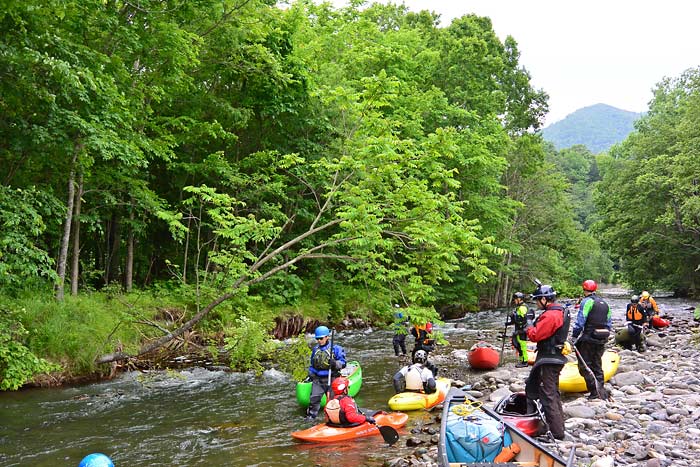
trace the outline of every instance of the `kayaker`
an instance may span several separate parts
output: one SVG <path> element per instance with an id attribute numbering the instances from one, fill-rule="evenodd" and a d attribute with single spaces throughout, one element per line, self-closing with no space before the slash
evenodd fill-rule
<path id="1" fill-rule="evenodd" d="M 538 308 L 544 311 L 533 321 L 528 319 L 525 330 L 528 340 L 537 343 L 537 356 L 534 364 L 526 381 L 526 395 L 533 400 L 539 400 L 543 408 L 547 425 L 553 437 L 559 440 L 564 439 L 565 433 L 563 408 L 558 386 L 559 375 L 567 360 L 562 352 L 567 338 L 570 324 L 569 312 L 556 302 L 556 291 L 549 285 L 539 284 L 532 296 L 535 300 Z"/>
<path id="2" fill-rule="evenodd" d="M 597 283 L 589 279 L 582 283 L 584 298 L 581 302 L 577 317 L 572 330 L 572 336 L 575 340 L 575 345 L 578 350 L 577 355 L 592 370 L 593 376 L 586 370 L 584 365 L 579 363 L 578 368 L 579 372 L 584 379 L 589 393 L 588 400 L 597 399 L 607 400 L 607 393 L 599 393 L 598 387 L 603 388 L 604 380 L 604 375 L 602 367 L 602 357 L 605 350 L 605 346 L 612 332 L 612 315 L 609 305 L 601 298 L 596 295 Z"/>
<path id="3" fill-rule="evenodd" d="M 423 392 L 428 394 L 433 393 L 438 389 L 434 378 L 434 374 L 428 366 L 428 354 L 423 350 L 418 350 L 414 355 L 413 360 L 413 364 L 405 366 L 396 373 L 393 378 L 393 383 L 396 393 L 405 392 Z"/>
<path id="4" fill-rule="evenodd" d="M 359 410 L 353 398 L 347 394 L 350 383 L 348 379 L 344 377 L 338 377 L 332 383 L 332 389 L 335 396 L 326 406 L 324 410 L 327 418 L 327 424 L 331 426 L 344 427 L 348 427 L 357 426 L 365 422 L 376 424 L 375 420 L 372 416 L 364 414 Z"/>
<path id="5" fill-rule="evenodd" d="M 639 304 L 645 311 L 647 315 L 649 326 L 653 327 L 653 316 L 659 316 L 659 311 L 658 304 L 648 291 L 645 290 L 641 292 Z"/>
<path id="6" fill-rule="evenodd" d="M 396 311 L 394 314 L 394 322 L 393 326 L 394 334 L 392 341 L 395 356 L 406 356 L 406 349 L 405 340 L 407 333 L 406 326 L 407 324 L 407 320 L 404 315 L 400 310 L 400 304 L 395 304 Z"/>
<path id="7" fill-rule="evenodd" d="M 307 419 L 313 420 L 317 417 L 320 407 L 321 400 L 323 395 L 331 392 L 331 387 L 329 387 L 329 371 L 331 374 L 331 380 L 340 376 L 340 372 L 346 365 L 346 358 L 344 349 L 339 345 L 334 343 L 332 346 L 329 338 L 331 333 L 328 327 L 324 326 L 318 326 L 315 330 L 315 337 L 317 341 L 317 345 L 313 348 L 311 355 L 311 363 L 309 367 L 308 374 L 312 384 L 310 399 L 310 404 L 307 410 Z"/>
<path id="8" fill-rule="evenodd" d="M 515 366 L 518 367 L 528 367 L 527 338 L 525 331 L 525 327 L 528 319 L 534 320 L 534 310 L 529 310 L 527 306 L 524 302 L 525 297 L 523 293 L 518 291 L 513 294 L 513 301 L 516 307 L 515 311 L 510 315 L 505 326 L 515 325 L 514 332 L 511 337 L 512 344 L 515 349 L 519 359 Z"/>
<path id="9" fill-rule="evenodd" d="M 648 319 L 644 309 L 639 304 L 639 296 L 633 295 L 626 309 L 626 321 L 629 323 L 627 327 L 630 340 L 630 349 L 633 344 L 638 352 L 645 352 L 645 336 L 644 332 L 648 325 L 647 319 Z"/>
<path id="10" fill-rule="evenodd" d="M 410 332 L 415 338 L 414 347 L 412 351 L 412 359 L 414 359 L 415 353 L 420 350 L 423 350 L 427 353 L 434 351 L 434 339 L 429 338 L 432 331 L 432 323 L 428 322 L 423 324 L 414 324 L 410 330 Z"/>

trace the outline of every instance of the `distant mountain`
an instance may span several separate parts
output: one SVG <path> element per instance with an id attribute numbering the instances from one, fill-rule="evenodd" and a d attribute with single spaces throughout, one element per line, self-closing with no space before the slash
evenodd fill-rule
<path id="1" fill-rule="evenodd" d="M 596 104 L 575 111 L 562 120 L 545 127 L 542 131 L 543 138 L 552 143 L 558 150 L 577 145 L 584 145 L 594 154 L 606 151 L 614 144 L 623 141 L 633 130 L 633 122 L 643 114 L 619 109 L 605 104 Z"/>

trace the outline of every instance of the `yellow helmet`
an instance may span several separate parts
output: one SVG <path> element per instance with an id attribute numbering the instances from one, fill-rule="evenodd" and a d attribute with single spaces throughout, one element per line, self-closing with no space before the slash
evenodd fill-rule
<path id="1" fill-rule="evenodd" d="M 643 291 L 641 295 L 641 298 L 646 299 L 650 298 L 650 293 L 647 291 Z"/>

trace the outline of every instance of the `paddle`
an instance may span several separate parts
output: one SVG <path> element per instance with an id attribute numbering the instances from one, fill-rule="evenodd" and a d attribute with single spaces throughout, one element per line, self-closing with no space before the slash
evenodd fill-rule
<path id="1" fill-rule="evenodd" d="M 508 314 L 506 317 L 506 322 L 504 328 L 502 340 L 502 344 L 499 357 L 499 365 L 501 365 L 502 364 L 504 348 L 505 344 L 507 328 L 508 328 Z"/>
<path id="2" fill-rule="evenodd" d="M 399 440 L 399 436 L 397 430 L 390 426 L 381 426 L 377 424 L 376 419 L 373 424 L 378 428 L 385 442 L 390 446 L 394 444 Z M 383 414 L 387 413 L 381 410 L 374 411 L 361 409 L 360 411 L 369 415 L 373 416 L 379 414 Z"/>
<path id="3" fill-rule="evenodd" d="M 397 430 L 390 426 L 381 426 L 377 425 L 377 429 L 378 428 L 385 442 L 390 446 L 394 444 L 399 440 L 399 436 Z"/>
<path id="4" fill-rule="evenodd" d="M 333 364 L 334 351 L 333 347 L 334 333 L 334 329 L 332 329 L 331 332 L 329 352 L 329 364 L 327 386 L 326 403 L 328 403 L 332 398 L 331 384 Z"/>
<path id="5" fill-rule="evenodd" d="M 602 382 L 598 381 L 593 372 L 590 368 L 586 363 L 576 346 L 576 344 L 580 338 L 580 335 L 573 344 L 572 346 L 577 356 L 579 363 L 581 363 L 588 374 L 594 379 L 598 396 L 602 398 L 606 393 Z"/>

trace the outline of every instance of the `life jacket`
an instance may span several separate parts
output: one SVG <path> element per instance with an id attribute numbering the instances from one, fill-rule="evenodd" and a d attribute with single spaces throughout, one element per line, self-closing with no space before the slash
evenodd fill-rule
<path id="1" fill-rule="evenodd" d="M 584 326 L 582 339 L 592 342 L 603 343 L 608 339 L 610 332 L 607 328 L 607 322 L 610 311 L 609 305 L 602 299 L 593 293 L 586 298 L 593 301 L 593 304 L 588 312 Z M 583 306 L 587 307 L 587 303 Z"/>
<path id="2" fill-rule="evenodd" d="M 332 350 L 329 344 L 328 349 L 316 348 L 312 360 L 312 364 L 315 369 L 320 370 L 328 370 L 330 367 L 330 353 Z"/>
<path id="3" fill-rule="evenodd" d="M 331 426 L 348 427 L 359 425 L 361 423 L 353 423 L 349 422 L 345 414 L 341 400 L 345 399 L 349 395 L 340 395 L 329 401 L 326 405 L 324 410 L 328 420 L 327 424 Z"/>
<path id="4" fill-rule="evenodd" d="M 405 376 L 406 384 L 406 391 L 418 392 L 423 391 L 422 369 L 422 365 L 418 364 L 414 364 L 409 367 Z"/>
<path id="5" fill-rule="evenodd" d="M 541 340 L 537 344 L 537 360 L 553 357 L 556 360 L 560 360 L 564 363 L 566 363 L 566 358 L 562 353 L 563 347 L 567 339 L 571 320 L 569 311 L 558 304 L 548 304 L 546 311 L 560 311 L 563 315 L 563 324 L 553 335 L 546 339 Z M 538 319 L 546 313 L 542 313 Z"/>
<path id="6" fill-rule="evenodd" d="M 344 415 L 339 400 L 347 396 L 342 395 L 330 400 L 326 405 L 324 409 L 330 423 L 337 425 L 342 425 L 341 417 Z"/>
<path id="7" fill-rule="evenodd" d="M 516 330 L 524 329 L 528 319 L 534 320 L 535 318 L 534 310 L 528 309 L 525 304 L 520 304 L 516 309 L 515 313 L 513 314 L 513 318 Z"/>
<path id="8" fill-rule="evenodd" d="M 626 312 L 626 317 L 628 321 L 631 321 L 636 324 L 643 322 L 645 319 L 645 314 L 643 310 L 640 310 L 640 306 L 636 303 L 632 303 L 628 308 Z"/>

